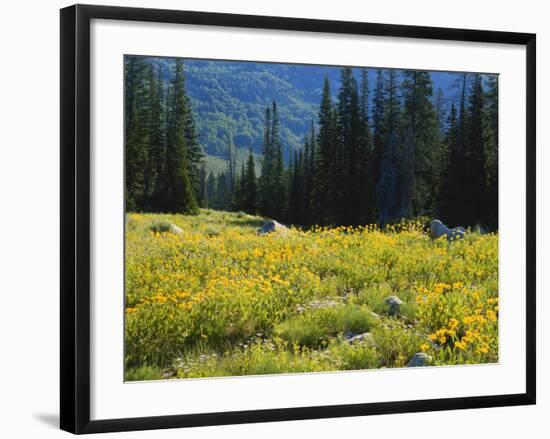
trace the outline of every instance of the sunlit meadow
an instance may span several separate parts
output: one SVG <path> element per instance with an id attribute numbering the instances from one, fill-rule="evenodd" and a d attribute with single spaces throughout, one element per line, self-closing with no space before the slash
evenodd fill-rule
<path id="1" fill-rule="evenodd" d="M 202 209 L 198 216 L 146 214 L 128 214 L 126 225 L 125 380 L 140 380 L 349 370 L 406 367 L 415 354 L 426 353 L 432 366 L 498 362 L 498 235 L 469 232 L 463 240 L 450 244 L 444 239 L 432 241 L 419 220 L 381 231 L 377 226 L 324 228 L 258 235 L 256 230 L 262 223 L 261 217 Z M 394 295 L 404 303 L 393 312 L 385 301 Z M 176 224 L 182 230 L 175 233 L 169 227 Z"/>

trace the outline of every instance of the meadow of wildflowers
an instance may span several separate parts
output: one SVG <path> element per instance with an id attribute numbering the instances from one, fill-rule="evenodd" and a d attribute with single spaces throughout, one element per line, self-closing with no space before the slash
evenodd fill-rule
<path id="1" fill-rule="evenodd" d="M 246 214 L 202 210 L 198 216 L 147 214 L 129 214 L 126 226 L 125 347 L 126 380 L 135 380 L 347 370 L 404 367 L 415 353 L 427 352 L 432 366 L 498 362 L 498 235 L 470 233 L 462 240 L 449 245 L 445 239 L 431 241 L 419 220 L 381 231 L 377 226 L 295 229 L 283 236 L 275 234 L 260 236 L 255 231 L 263 220 Z M 390 315 L 384 299 L 397 295 L 403 302 L 398 313 Z M 182 233 L 174 233 L 162 224 L 176 224 Z"/>

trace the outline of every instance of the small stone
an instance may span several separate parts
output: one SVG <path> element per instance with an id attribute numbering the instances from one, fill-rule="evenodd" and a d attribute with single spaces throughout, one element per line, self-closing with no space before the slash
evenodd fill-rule
<path id="1" fill-rule="evenodd" d="M 367 342 L 373 344 L 374 344 L 374 338 L 372 334 L 368 332 L 367 332 L 355 335 L 351 335 L 350 337 L 346 337 L 346 341 L 350 344 L 358 343 L 363 342 Z"/>
<path id="2" fill-rule="evenodd" d="M 388 306 L 388 314 L 391 315 L 395 315 L 399 313 L 401 305 L 403 304 L 403 301 L 396 296 L 390 296 L 385 299 L 384 303 Z"/>
<path id="3" fill-rule="evenodd" d="M 431 356 L 425 353 L 421 352 L 414 354 L 412 358 L 410 360 L 407 365 L 407 367 L 422 367 L 429 366 L 432 360 Z"/>

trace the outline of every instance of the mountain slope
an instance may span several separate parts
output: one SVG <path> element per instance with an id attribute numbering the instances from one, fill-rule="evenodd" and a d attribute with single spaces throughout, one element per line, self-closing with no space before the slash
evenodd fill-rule
<path id="1" fill-rule="evenodd" d="M 191 99 L 201 143 L 207 155 L 211 156 L 207 163 L 216 165 L 210 168 L 217 173 L 221 170 L 221 161 L 226 159 L 228 139 L 231 135 L 238 150 L 252 151 L 261 155 L 264 124 L 265 109 L 274 99 L 277 103 L 281 124 L 281 135 L 286 160 L 292 151 L 302 147 L 304 136 L 310 129 L 311 120 L 316 121 L 324 76 L 328 76 L 333 96 L 337 97 L 341 67 L 232 61 L 222 61 L 187 59 L 185 65 L 187 92 Z M 456 74 L 435 71 L 432 75 L 435 90 L 440 86 L 448 103 L 455 94 L 454 86 Z M 156 58 L 155 62 L 163 66 L 163 77 L 168 81 L 173 58 Z M 375 84 L 375 69 L 368 69 L 371 91 Z M 238 154 L 239 158 L 246 156 L 243 151 Z M 355 69 L 356 77 L 359 78 L 359 69 Z"/>

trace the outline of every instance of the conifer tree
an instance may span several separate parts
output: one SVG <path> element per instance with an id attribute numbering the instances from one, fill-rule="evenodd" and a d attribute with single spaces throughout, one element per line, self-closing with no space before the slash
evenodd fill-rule
<path id="1" fill-rule="evenodd" d="M 435 177 L 435 165 L 437 157 L 437 124 L 436 115 L 432 101 L 432 80 L 429 72 L 413 71 L 405 71 L 403 75 L 402 92 L 404 100 L 403 107 L 404 139 L 400 153 L 400 196 L 398 217 L 403 218 L 409 218 L 414 216 L 428 213 L 433 215 L 435 209 L 436 193 L 434 189 L 437 185 Z"/>
<path id="2" fill-rule="evenodd" d="M 333 163 L 336 157 L 335 144 L 336 146 L 336 118 L 335 111 L 333 107 L 328 77 L 324 77 L 322 97 L 318 115 L 319 119 L 319 129 L 315 159 L 314 187 L 313 192 L 315 218 L 317 223 L 324 224 L 328 224 L 334 221 L 334 202 L 336 189 L 334 187 L 335 175 Z"/>
<path id="3" fill-rule="evenodd" d="M 334 215 L 338 223 L 345 224 L 358 224 L 361 213 L 358 208 L 361 203 L 362 193 L 359 178 L 362 157 L 360 149 L 362 136 L 362 128 L 357 85 L 351 68 L 344 68 L 341 72 L 341 83 L 338 96 L 337 115 L 337 127 L 338 139 L 336 145 L 336 156 L 334 160 L 335 178 L 332 182 L 334 194 Z"/>
<path id="4" fill-rule="evenodd" d="M 448 223 L 456 216 L 456 208 L 455 204 L 457 200 L 457 183 L 460 179 L 460 171 L 455 164 L 461 160 L 461 156 L 458 141 L 458 113 L 455 105 L 453 102 L 447 121 L 447 130 L 444 141 L 445 148 L 441 165 L 443 170 L 441 186 L 439 194 L 438 208 L 441 218 Z"/>
<path id="5" fill-rule="evenodd" d="M 127 211 L 138 210 L 143 210 L 143 204 L 146 197 L 146 177 L 149 142 L 149 132 L 148 128 L 149 120 L 150 97 L 148 87 L 148 65 L 146 59 L 141 57 L 130 57 L 125 64 L 126 94 L 125 103 L 126 107 L 125 116 L 126 127 L 125 146 L 126 153 L 125 172 L 125 195 L 126 207 Z"/>
<path id="6" fill-rule="evenodd" d="M 272 145 L 272 137 L 271 133 L 272 127 L 271 111 L 269 107 L 267 107 L 265 113 L 264 128 L 263 153 L 263 158 L 259 183 L 260 198 L 259 203 L 259 209 L 262 214 L 266 216 L 271 216 L 273 212 L 273 201 L 271 191 L 273 179 L 274 157 Z"/>
<path id="7" fill-rule="evenodd" d="M 498 120 L 498 77 L 495 75 L 490 75 L 487 81 L 487 90 L 484 100 L 485 104 L 484 113 L 484 127 L 485 159 L 486 188 L 485 205 L 486 209 L 485 218 L 485 223 L 490 229 L 498 229 L 498 135 L 499 131 Z"/>
<path id="8" fill-rule="evenodd" d="M 161 77 L 162 72 L 160 65 L 156 71 L 153 64 L 149 64 L 148 86 L 149 84 L 150 102 L 149 139 L 147 173 L 146 178 L 145 191 L 147 198 L 147 204 L 149 209 L 156 210 L 160 208 L 159 204 L 160 194 L 164 184 L 162 180 L 164 176 L 165 152 L 165 137 L 163 121 L 164 117 L 163 103 L 163 83 Z"/>
<path id="9" fill-rule="evenodd" d="M 376 80 L 375 91 L 373 99 L 373 153 L 372 164 L 371 164 L 375 189 L 380 177 L 381 165 L 384 148 L 384 144 L 383 144 L 385 135 L 383 123 L 385 117 L 386 91 L 386 72 L 380 69 L 376 70 Z"/>
<path id="10" fill-rule="evenodd" d="M 376 198 L 378 217 L 378 223 L 384 225 L 398 218 L 399 201 L 399 182 L 397 148 L 399 139 L 400 119 L 401 113 L 400 102 L 398 94 L 398 87 L 397 72 L 391 69 L 388 73 L 388 78 L 385 84 L 383 93 L 384 99 L 381 103 L 384 108 L 383 118 L 380 122 L 380 142 L 381 154 L 380 173 L 376 188 Z"/>
<path id="11" fill-rule="evenodd" d="M 367 69 L 363 68 L 361 72 L 360 97 L 359 96 L 361 133 L 359 143 L 358 164 L 359 193 L 360 197 L 358 222 L 364 224 L 375 222 L 375 188 L 376 184 L 375 177 L 375 154 L 372 137 L 369 110 L 369 82 Z"/>
<path id="12" fill-rule="evenodd" d="M 197 213 L 198 209 L 192 182 L 189 176 L 189 166 L 187 154 L 187 124 L 188 110 L 182 60 L 177 58 L 175 62 L 173 78 L 171 86 L 171 100 L 169 112 L 169 124 L 167 144 L 166 148 L 165 183 L 164 193 L 166 203 L 164 207 L 166 211 L 190 214 Z"/>
<path id="13" fill-rule="evenodd" d="M 481 75 L 475 74 L 473 78 L 472 87 L 469 98 L 468 109 L 468 114 L 467 137 L 465 145 L 465 157 L 466 161 L 465 174 L 465 193 L 468 200 L 468 208 L 463 213 L 464 217 L 463 222 L 470 225 L 480 224 L 484 222 L 484 215 L 486 208 L 485 152 L 483 124 L 484 126 L 483 113 L 484 104 L 483 101 L 483 91 Z"/>
<path id="14" fill-rule="evenodd" d="M 243 192 L 242 205 L 245 212 L 256 215 L 258 199 L 258 191 L 254 158 L 252 153 L 252 149 L 250 149 L 248 158 L 246 164 L 246 168 L 243 167 Z"/>
<path id="15" fill-rule="evenodd" d="M 282 142 L 280 136 L 280 122 L 276 102 L 273 100 L 272 113 L 272 130 L 271 132 L 272 150 L 274 154 L 272 192 L 274 206 L 272 216 L 276 218 L 282 218 L 285 212 L 284 207 L 286 203 L 285 170 L 283 156 Z"/>

